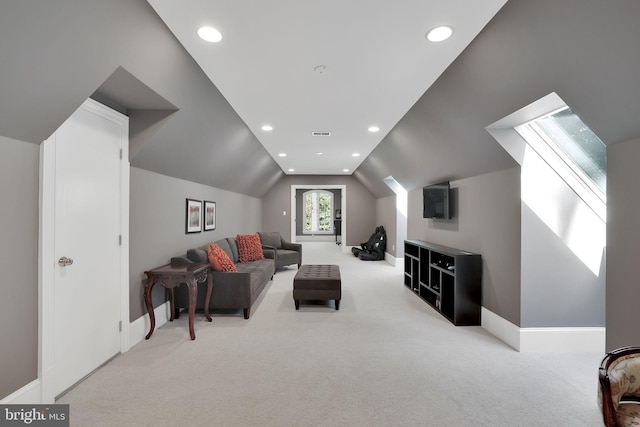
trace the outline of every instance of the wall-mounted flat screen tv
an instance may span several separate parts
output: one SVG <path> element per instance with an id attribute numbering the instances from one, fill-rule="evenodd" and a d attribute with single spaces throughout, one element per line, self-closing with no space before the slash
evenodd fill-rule
<path id="1" fill-rule="evenodd" d="M 449 182 L 442 183 L 423 187 L 423 217 L 426 218 L 447 219 L 451 219 L 450 198 L 450 185 Z"/>

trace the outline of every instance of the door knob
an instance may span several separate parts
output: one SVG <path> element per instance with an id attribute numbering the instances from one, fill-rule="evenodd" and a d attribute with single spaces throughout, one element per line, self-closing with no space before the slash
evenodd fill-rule
<path id="1" fill-rule="evenodd" d="M 73 263 L 73 259 L 66 257 L 62 257 L 58 260 L 58 264 L 63 267 L 65 266 L 72 265 Z"/>

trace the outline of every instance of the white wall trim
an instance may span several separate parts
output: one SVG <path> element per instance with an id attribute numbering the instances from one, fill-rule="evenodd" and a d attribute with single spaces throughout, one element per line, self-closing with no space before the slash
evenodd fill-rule
<path id="1" fill-rule="evenodd" d="M 481 318 L 483 328 L 515 349 L 521 352 L 592 352 L 605 353 L 605 327 L 554 327 L 532 328 L 521 328 L 495 314 L 482 306 Z"/>
<path id="2" fill-rule="evenodd" d="M 397 268 L 402 267 L 404 267 L 404 257 L 400 258 L 397 258 L 388 252 L 385 252 L 385 259 L 388 263 Z"/>
<path id="3" fill-rule="evenodd" d="M 605 327 L 550 327 L 548 328 L 522 328 L 521 333 L 520 352 L 590 352 L 605 353 Z"/>
<path id="4" fill-rule="evenodd" d="M 41 403 L 41 381 L 38 379 L 36 379 L 2 399 L 0 402 L 2 404 L 37 404 Z"/>
<path id="5" fill-rule="evenodd" d="M 290 215 L 291 227 L 291 242 L 297 242 L 296 230 L 296 222 L 297 218 L 296 205 L 296 189 L 341 189 L 341 209 L 343 222 L 342 225 L 340 243 L 347 243 L 347 225 L 346 221 L 347 205 L 347 190 L 346 185 L 297 185 L 293 184 L 291 187 L 291 211 Z M 345 244 L 341 244 L 341 248 L 344 253 L 351 251 Z"/>
<path id="6" fill-rule="evenodd" d="M 150 327 L 150 319 L 147 313 L 130 323 L 128 332 L 129 340 L 129 348 L 144 340 L 146 335 L 149 331 Z M 157 329 L 169 321 L 170 315 L 170 304 L 168 300 L 167 302 L 155 308 L 154 311 L 156 324 L 155 329 Z"/>
<path id="7" fill-rule="evenodd" d="M 495 314 L 482 306 L 481 311 L 481 326 L 486 330 L 516 350 L 520 351 L 520 328 L 507 320 Z"/>

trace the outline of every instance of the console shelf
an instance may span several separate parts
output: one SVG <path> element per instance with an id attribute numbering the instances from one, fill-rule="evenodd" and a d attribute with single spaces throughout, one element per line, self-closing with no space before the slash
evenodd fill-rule
<path id="1" fill-rule="evenodd" d="M 455 325 L 460 326 L 480 325 L 482 264 L 481 255 L 418 240 L 405 240 L 404 247 L 405 259 L 404 284 Z"/>

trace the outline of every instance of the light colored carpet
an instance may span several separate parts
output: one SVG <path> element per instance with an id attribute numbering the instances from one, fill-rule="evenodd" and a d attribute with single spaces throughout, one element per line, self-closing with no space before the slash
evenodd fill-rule
<path id="1" fill-rule="evenodd" d="M 403 285 L 402 271 L 383 261 L 365 262 L 342 252 L 334 243 L 304 243 L 303 263 L 340 264 L 343 294 L 339 312 L 331 302 L 304 304 L 296 312 L 292 298 L 292 282 L 297 269 L 293 266 L 278 272 L 251 310 L 251 319 L 245 320 L 240 313 L 213 313 L 213 323 L 204 322 L 201 312 L 196 315 L 196 341 L 188 340 L 187 315 L 156 330 L 150 340 L 144 341 L 119 356 L 57 401 L 70 404 L 71 426 L 507 426 L 602 426 L 597 403 L 597 370 L 603 354 L 585 353 L 518 353 L 479 327 L 454 327 Z"/>

